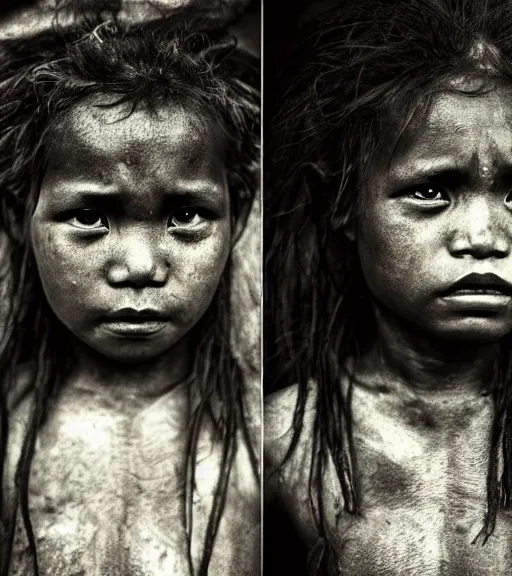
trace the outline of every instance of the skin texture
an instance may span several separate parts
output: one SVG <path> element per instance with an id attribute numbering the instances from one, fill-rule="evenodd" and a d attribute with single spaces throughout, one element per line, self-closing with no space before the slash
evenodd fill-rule
<path id="1" fill-rule="evenodd" d="M 512 518 L 509 511 L 500 511 L 494 533 L 483 547 L 480 542 L 471 544 L 482 528 L 486 505 L 486 478 L 492 408 L 488 399 L 465 394 L 461 399 L 460 389 L 449 394 L 433 396 L 405 390 L 396 381 L 375 377 L 354 388 L 353 404 L 354 441 L 357 458 L 356 484 L 360 495 L 360 517 L 345 513 L 341 488 L 331 460 L 323 476 L 326 517 L 329 539 L 334 548 L 334 565 L 329 574 L 348 576 L 401 576 L 405 574 L 413 576 L 506 576 L 512 569 Z M 289 515 L 306 545 L 311 549 L 319 537 L 309 506 L 308 475 L 303 472 L 310 468 L 316 393 L 312 382 L 301 438 L 296 451 L 279 473 L 267 480 L 267 497 L 275 500 Z M 291 440 L 293 409 L 297 392 L 295 386 L 268 397 L 265 409 L 266 470 L 279 465 Z"/>
<path id="2" fill-rule="evenodd" d="M 32 466 L 30 489 L 31 515 L 37 542 L 41 574 L 46 576 L 93 575 L 159 576 L 192 574 L 199 567 L 222 450 L 210 421 L 200 435 L 193 510 L 192 557 L 189 564 L 185 512 L 185 453 L 191 414 L 199 402 L 194 381 L 189 378 L 192 343 L 186 338 L 213 298 L 234 240 L 241 231 L 243 221 L 232 224 L 221 137 L 215 124 L 179 107 L 168 106 L 155 117 L 142 109 L 127 117 L 123 107 L 95 108 L 90 101 L 74 109 L 59 127 L 31 227 L 34 252 L 44 290 L 53 311 L 67 329 L 74 360 L 73 368 L 39 433 Z M 259 491 L 244 443 L 240 439 L 230 478 L 228 496 L 208 574 L 217 575 L 259 574 Z M 123 307 L 155 309 L 169 316 L 163 327 L 151 334 L 119 334 L 104 324 L 103 315 Z M 27 419 L 30 398 L 13 407 L 6 478 L 13 478 Z M 32 574 L 26 537 L 20 520 L 14 545 L 13 574 Z"/>
<path id="3" fill-rule="evenodd" d="M 383 307 L 435 338 L 481 342 L 494 341 L 509 333 L 512 328 L 512 311 L 511 300 L 482 316 L 483 309 L 472 309 L 446 301 L 442 293 L 455 282 L 473 271 L 480 274 L 492 272 L 512 284 L 512 261 L 510 254 L 512 239 L 512 202 L 509 177 L 512 164 L 512 110 L 509 105 L 511 88 L 499 86 L 485 94 L 472 97 L 461 93 L 442 92 L 436 96 L 425 116 L 412 121 L 403 134 L 391 158 L 386 157 L 375 167 L 367 185 L 368 203 L 356 229 L 357 245 L 364 276 L 378 307 Z"/>
<path id="4" fill-rule="evenodd" d="M 39 273 L 48 302 L 59 319 L 74 336 L 102 355 L 125 362 L 149 360 L 168 350 L 185 336 L 207 309 L 216 290 L 231 247 L 231 228 L 229 196 L 218 131 L 211 125 L 206 127 L 194 115 L 177 107 L 167 108 L 156 118 L 141 110 L 124 119 L 126 108 L 95 108 L 90 102 L 74 109 L 58 132 L 57 146 L 53 150 L 32 221 L 32 240 Z M 115 333 L 104 320 L 106 316 L 122 308 L 149 309 L 165 314 L 167 320 L 161 330 L 148 336 L 135 338 Z"/>
<path id="5" fill-rule="evenodd" d="M 184 454 L 189 418 L 194 399 L 189 381 L 157 396 L 127 391 L 126 387 L 100 386 L 96 380 L 78 376 L 71 380 L 38 435 L 38 447 L 33 461 L 30 495 L 32 519 L 37 539 L 41 574 L 59 576 L 74 574 L 126 576 L 192 576 L 187 559 L 187 539 L 184 520 Z M 260 503 L 259 492 L 242 439 L 231 474 L 227 501 L 208 574 L 252 576 L 259 573 L 259 525 Z M 199 565 L 222 448 L 213 438 L 212 430 L 207 428 L 201 435 L 198 452 L 197 484 L 194 496 L 192 553 L 194 569 Z M 26 538 L 19 518 L 13 562 L 15 576 L 32 574 Z M 9 460 L 9 471 L 13 474 L 28 406 L 26 402 L 17 409 L 12 425 L 13 442 Z"/>
<path id="6" fill-rule="evenodd" d="M 368 180 L 366 209 L 353 231 L 364 275 L 373 299 L 377 331 L 376 339 L 357 364 L 351 404 L 355 455 L 355 483 L 359 498 L 360 516 L 345 513 L 340 484 L 331 461 L 322 475 L 328 536 L 335 551 L 331 574 L 377 576 L 467 576 L 506 575 L 512 572 L 512 518 L 509 511 L 499 510 L 495 531 L 483 547 L 481 540 L 473 543 L 482 528 L 487 506 L 486 480 L 488 467 L 493 406 L 487 394 L 497 342 L 512 329 L 510 300 L 480 304 L 447 301 L 442 291 L 467 274 L 492 272 L 511 283 L 512 215 L 507 181 L 512 161 L 512 112 L 509 87 L 498 85 L 477 96 L 443 90 L 433 97 L 431 106 L 416 116 L 403 133 L 392 155 L 382 153 Z M 313 547 L 319 536 L 310 508 L 308 483 L 315 413 L 316 385 L 311 383 L 298 449 L 277 475 L 269 477 L 268 495 L 286 509 L 307 544 Z M 291 387 L 267 398 L 265 432 L 267 471 L 281 463 L 291 439 L 297 387 Z"/>

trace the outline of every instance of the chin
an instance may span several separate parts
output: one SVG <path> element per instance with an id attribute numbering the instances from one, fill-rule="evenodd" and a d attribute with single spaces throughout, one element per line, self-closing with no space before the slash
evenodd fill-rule
<path id="1" fill-rule="evenodd" d="M 116 362 L 127 364 L 137 364 L 150 362 L 155 360 L 170 351 L 173 347 L 173 343 L 158 343 L 161 345 L 155 345 L 155 342 L 147 341 L 126 342 L 118 342 L 117 345 L 101 346 L 94 346 L 93 348 L 99 354 Z"/>
<path id="2" fill-rule="evenodd" d="M 153 352 L 149 353 L 139 351 L 135 351 L 132 353 L 127 354 L 111 353 L 102 353 L 102 355 L 117 363 L 122 364 L 127 364 L 132 365 L 143 364 L 151 362 L 155 360 L 159 357 L 163 355 L 166 351 L 158 353 Z"/>
<path id="3" fill-rule="evenodd" d="M 456 320 L 448 323 L 436 331 L 442 339 L 454 343 L 464 343 L 482 345 L 495 343 L 507 336 L 512 332 L 512 320 L 508 319 L 501 319 L 489 316 L 475 316 Z"/>

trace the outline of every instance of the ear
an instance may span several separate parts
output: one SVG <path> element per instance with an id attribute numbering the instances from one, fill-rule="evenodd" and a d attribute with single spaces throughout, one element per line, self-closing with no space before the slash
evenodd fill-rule
<path id="1" fill-rule="evenodd" d="M 239 199 L 238 212 L 237 218 L 233 217 L 232 232 L 232 247 L 237 243 L 245 229 L 253 204 L 254 203 L 252 198 L 243 197 Z"/>

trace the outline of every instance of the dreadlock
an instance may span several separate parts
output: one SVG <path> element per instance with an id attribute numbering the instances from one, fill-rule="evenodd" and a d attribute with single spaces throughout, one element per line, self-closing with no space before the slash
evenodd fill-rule
<path id="1" fill-rule="evenodd" d="M 434 92 L 447 88 L 450 79 L 461 75 L 480 79 L 480 89 L 494 76 L 512 81 L 512 2 L 505 0 L 349 0 L 333 3 L 301 27 L 299 41 L 290 51 L 278 84 L 276 101 L 284 103 L 275 113 L 268 127 L 265 193 L 266 292 L 265 301 L 266 383 L 272 390 L 299 383 L 293 422 L 293 436 L 283 463 L 290 457 L 299 442 L 308 394 L 308 382 L 313 379 L 317 386 L 312 461 L 309 485 L 311 507 L 321 540 L 326 542 L 322 489 L 323 473 L 330 453 L 340 482 L 346 512 L 358 514 L 358 496 L 354 478 L 355 458 L 352 440 L 350 398 L 357 361 L 376 336 L 370 297 L 353 244 L 342 231 L 364 212 L 363 192 L 370 164 L 380 146 L 390 145 L 389 125 L 399 117 L 403 127 L 419 109 L 425 109 Z M 494 408 L 488 476 L 488 512 L 479 538 L 485 542 L 493 531 L 499 506 L 511 507 L 512 473 L 512 404 L 510 346 L 508 337 L 503 340 L 490 387 Z M 498 458 L 503 457 L 503 474 L 499 473 Z M 349 384 L 345 391 L 340 384 L 344 377 Z"/>
<path id="2" fill-rule="evenodd" d="M 45 170 L 52 128 L 77 104 L 97 94 L 114 94 L 117 104 L 128 103 L 132 112 L 143 104 L 151 111 L 175 102 L 189 108 L 202 116 L 217 120 L 227 143 L 225 157 L 233 214 L 237 215 L 241 200 L 251 201 L 257 189 L 259 146 L 259 76 L 257 59 L 237 48 L 235 39 L 218 30 L 199 28 L 181 14 L 160 28 L 122 25 L 117 20 L 101 21 L 89 16 L 79 25 L 46 33 L 30 40 L 4 41 L 0 46 L 0 225 L 9 242 L 3 280 L 8 286 L 6 317 L 0 348 L 0 481 L 4 478 L 11 411 L 9 400 L 17 388 L 17 377 L 21 363 L 35 366 L 25 391 L 33 393 L 32 409 L 15 476 L 15 488 L 13 501 L 0 489 L 0 576 L 7 576 L 10 569 L 17 514 L 20 510 L 31 553 L 34 573 L 39 574 L 35 536 L 29 516 L 29 478 L 38 430 L 48 413 L 51 401 L 62 386 L 67 368 L 57 355 L 56 335 L 61 328 L 47 304 L 37 272 L 30 244 L 30 223 Z M 189 538 L 189 561 L 191 565 L 192 503 L 199 434 L 207 417 L 213 417 L 223 446 L 221 461 L 198 575 L 206 576 L 226 498 L 229 479 L 240 435 L 248 447 L 254 473 L 258 477 L 257 456 L 249 434 L 245 410 L 242 372 L 230 349 L 230 283 L 231 267 L 228 261 L 215 297 L 201 321 L 193 370 L 199 391 L 199 403 L 192 417 L 187 446 L 187 500 L 185 521 Z"/>

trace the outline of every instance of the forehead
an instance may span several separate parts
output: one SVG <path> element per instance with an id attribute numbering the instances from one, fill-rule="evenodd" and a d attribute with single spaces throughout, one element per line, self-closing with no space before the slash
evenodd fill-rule
<path id="1" fill-rule="evenodd" d="M 508 85 L 498 85 L 480 94 L 471 94 L 455 90 L 440 91 L 433 96 L 427 108 L 418 111 L 402 132 L 395 148 L 391 164 L 412 162 L 416 159 L 432 159 L 443 158 L 455 165 L 471 161 L 475 157 L 492 163 L 500 157 L 510 157 L 512 153 L 512 87 Z"/>
<path id="2" fill-rule="evenodd" d="M 107 107 L 97 106 L 109 101 L 104 98 L 80 104 L 68 112 L 59 122 L 52 132 L 49 152 L 48 169 L 49 173 L 69 174 L 76 178 L 81 172 L 89 178 L 110 179 L 124 170 L 141 177 L 152 175 L 162 169 L 188 173 L 199 173 L 203 170 L 222 164 L 224 153 L 224 141 L 220 128 L 214 120 L 176 104 L 161 106 L 154 112 L 142 106 L 130 114 L 130 105 L 124 104 Z"/>

